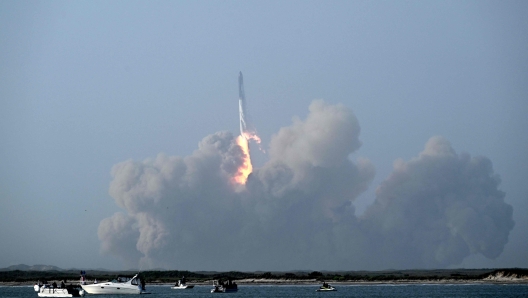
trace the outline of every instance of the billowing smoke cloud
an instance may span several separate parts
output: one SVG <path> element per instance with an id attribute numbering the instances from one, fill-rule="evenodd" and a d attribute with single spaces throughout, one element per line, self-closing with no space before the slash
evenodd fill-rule
<path id="1" fill-rule="evenodd" d="M 437 268 L 459 263 L 470 254 L 480 253 L 488 258 L 495 258 L 500 255 L 507 240 L 509 232 L 514 226 L 512 218 L 512 207 L 504 202 L 504 193 L 497 189 L 501 179 L 493 173 L 491 161 L 484 157 L 471 158 L 468 154 L 456 154 L 447 140 L 441 137 L 432 137 L 418 157 L 409 161 L 397 160 L 394 165 L 394 172 L 378 188 L 376 202 L 368 211 L 362 224 L 369 235 L 379 262 L 393 268 L 409 267 L 414 268 Z"/>
<path id="2" fill-rule="evenodd" d="M 459 263 L 470 254 L 480 254 L 493 259 L 501 253 L 513 224 L 511 206 L 504 202 L 504 193 L 498 190 L 499 178 L 493 173 L 491 162 L 483 157 L 472 158 L 466 154 L 457 154 L 446 140 L 440 137 L 432 138 L 418 157 L 408 161 L 396 161 L 394 171 L 378 188 L 375 203 L 359 218 L 355 216 L 352 202 L 367 189 L 375 174 L 374 166 L 366 158 L 352 162 L 348 156 L 361 146 L 359 139 L 360 127 L 354 114 L 343 105 L 329 105 L 321 101 L 313 101 L 307 120 L 295 119 L 290 127 L 283 128 L 271 139 L 269 151 L 269 161 L 250 175 L 245 185 L 234 184 L 233 179 L 244 160 L 244 153 L 236 143 L 233 135 L 227 132 L 219 132 L 203 139 L 194 153 L 186 157 L 170 157 L 162 154 L 142 162 L 126 161 L 113 166 L 110 194 L 124 211 L 102 221 L 98 229 L 103 251 L 121 257 L 127 265 L 139 262 L 142 268 L 160 267 L 194 270 L 226 270 L 365 269 L 442 267 Z"/>

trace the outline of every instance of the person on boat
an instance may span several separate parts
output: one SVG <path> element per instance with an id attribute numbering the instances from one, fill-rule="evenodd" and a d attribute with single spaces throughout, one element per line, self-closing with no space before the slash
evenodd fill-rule
<path id="1" fill-rule="evenodd" d="M 52 286 L 54 289 L 57 288 L 57 285 L 55 281 L 52 283 Z"/>
<path id="2" fill-rule="evenodd" d="M 61 281 L 60 289 L 61 288 L 65 288 L 66 287 L 64 281 Z"/>

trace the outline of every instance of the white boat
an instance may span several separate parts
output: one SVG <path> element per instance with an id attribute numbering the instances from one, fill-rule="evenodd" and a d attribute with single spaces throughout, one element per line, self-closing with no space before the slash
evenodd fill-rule
<path id="1" fill-rule="evenodd" d="M 222 293 L 237 292 L 238 290 L 237 284 L 236 283 L 231 281 L 232 280 L 228 280 L 226 283 L 218 281 L 213 281 L 214 288 L 212 290 L 211 288 L 211 293 Z"/>
<path id="2" fill-rule="evenodd" d="M 320 288 L 315 291 L 319 292 L 332 291 L 337 291 L 334 287 L 329 284 L 323 283 L 323 284 Z"/>
<path id="3" fill-rule="evenodd" d="M 133 278 L 121 276 L 109 282 L 96 283 L 92 284 L 81 284 L 81 286 L 87 294 L 147 294 L 141 281 L 137 274 L 132 277 Z"/>
<path id="4" fill-rule="evenodd" d="M 48 284 L 35 284 L 34 289 L 38 294 L 39 297 L 79 297 L 84 296 L 85 292 L 80 287 L 71 285 L 58 288 Z"/>
<path id="5" fill-rule="evenodd" d="M 194 285 L 190 285 L 183 284 L 179 285 L 176 285 L 171 287 L 171 289 L 190 289 L 194 288 Z"/>
<path id="6" fill-rule="evenodd" d="M 171 289 L 190 289 L 194 288 L 194 285 L 187 285 L 185 279 L 185 277 L 181 278 L 183 279 L 178 280 L 178 283 L 174 286 L 171 287 Z"/>

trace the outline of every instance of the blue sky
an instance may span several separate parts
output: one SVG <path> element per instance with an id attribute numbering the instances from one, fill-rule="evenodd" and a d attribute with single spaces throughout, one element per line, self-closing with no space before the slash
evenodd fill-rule
<path id="1" fill-rule="evenodd" d="M 109 194 L 112 166 L 128 160 L 140 162 L 163 153 L 169 156 L 191 156 L 203 138 L 222 130 L 238 134 L 238 72 L 243 71 L 248 110 L 266 149 L 280 129 L 292 125 L 292 117 L 307 118 L 311 102 L 316 99 L 351 110 L 359 122 L 361 147 L 350 154 L 349 159 L 367 158 L 376 170 L 371 182 L 353 201 L 358 217 L 376 200 L 376 188 L 392 174 L 394 160 L 410 161 L 421 153 L 431 136 L 443 136 L 456 152 L 487 157 L 502 180 L 498 188 L 506 194 L 503 202 L 512 206 L 515 225 L 501 254 L 493 260 L 475 252 L 451 267 L 528 267 L 527 213 L 528 209 L 527 121 L 528 107 L 528 19 L 528 5 L 522 1 L 369 2 L 365 1 L 78 1 L 0 1 L 0 201 L 0 268 L 16 264 L 49 264 L 62 267 L 123 269 L 135 265 L 103 250 L 98 232 L 101 222 L 119 212 L 131 214 Z M 253 148 L 255 168 L 264 167 L 270 157 Z M 358 269 L 383 269 L 383 264 L 360 264 Z M 188 270 L 207 269 L 205 264 L 184 264 Z M 147 261 L 136 266 L 155 266 Z M 219 266 L 213 269 L 240 269 Z"/>

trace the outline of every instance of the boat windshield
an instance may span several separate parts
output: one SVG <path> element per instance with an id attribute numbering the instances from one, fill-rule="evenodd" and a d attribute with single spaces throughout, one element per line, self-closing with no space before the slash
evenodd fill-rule
<path id="1" fill-rule="evenodd" d="M 117 283 L 125 283 L 131 280 L 133 278 L 120 276 L 118 277 L 117 278 L 117 279 L 112 280 L 112 282 Z"/>

